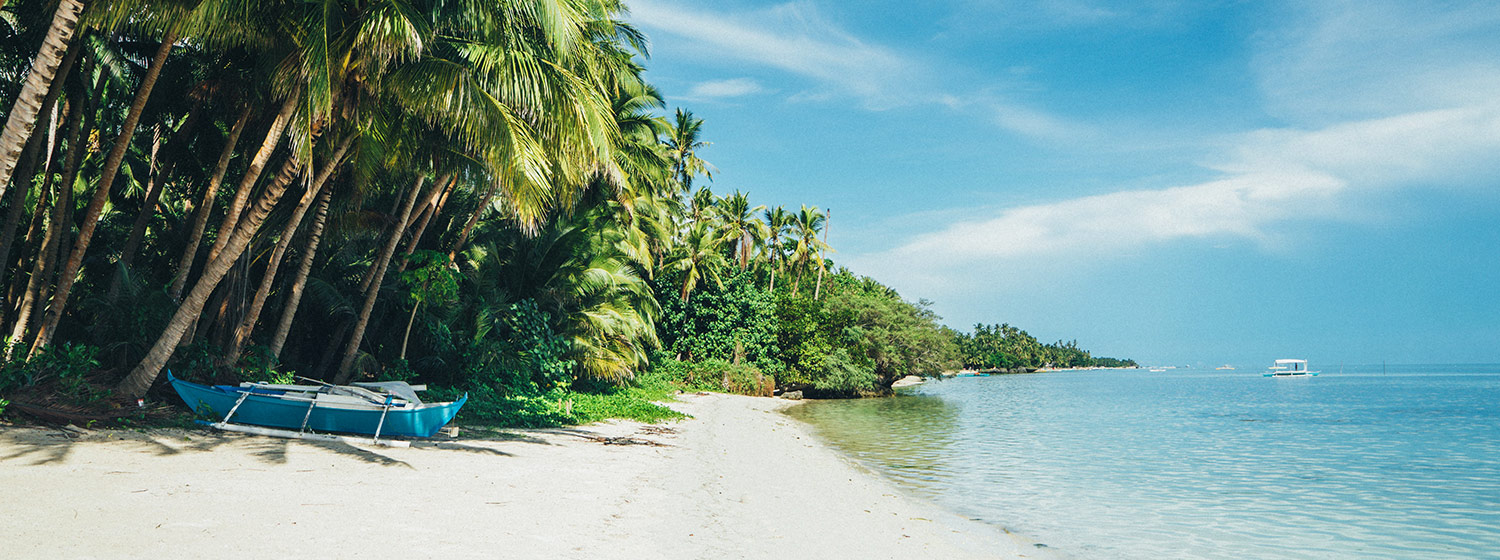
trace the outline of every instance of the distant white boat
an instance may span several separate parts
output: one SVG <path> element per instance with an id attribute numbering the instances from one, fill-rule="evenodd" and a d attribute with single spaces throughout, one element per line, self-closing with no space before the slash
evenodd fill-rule
<path id="1" fill-rule="evenodd" d="M 1233 370 L 1237 369 L 1233 366 L 1228 364 L 1226 364 L 1216 368 L 1216 370 Z"/>
<path id="2" fill-rule="evenodd" d="M 1150 372 L 1165 372 L 1167 368 L 1161 367 L 1151 367 L 1147 370 Z"/>
<path id="3" fill-rule="evenodd" d="M 1307 361 L 1300 359 L 1277 359 L 1264 375 L 1266 377 L 1292 377 L 1315 376 L 1321 372 L 1315 371 L 1311 371 L 1307 369 Z"/>

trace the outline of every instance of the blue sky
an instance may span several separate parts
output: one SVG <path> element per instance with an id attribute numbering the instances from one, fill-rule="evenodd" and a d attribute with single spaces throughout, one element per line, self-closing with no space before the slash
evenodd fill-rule
<path id="1" fill-rule="evenodd" d="M 965 331 L 976 322 L 1016 324 L 1044 340 L 1073 339 L 1100 355 L 1129 356 L 1146 363 L 1259 365 L 1279 357 L 1306 357 L 1318 363 L 1500 362 L 1500 18 L 1495 2 L 1207 2 L 1148 0 L 1128 4 L 1087 0 L 753 1 L 633 0 L 631 17 L 653 40 L 649 76 L 666 94 L 670 106 L 688 108 L 706 120 L 704 159 L 715 165 L 714 192 L 746 191 L 757 204 L 830 208 L 836 261 L 894 287 L 909 299 L 926 298 L 948 324 Z"/>

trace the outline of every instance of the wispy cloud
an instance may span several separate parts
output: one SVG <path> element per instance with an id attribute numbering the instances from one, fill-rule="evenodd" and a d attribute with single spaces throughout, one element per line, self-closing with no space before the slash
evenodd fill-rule
<path id="1" fill-rule="evenodd" d="M 711 99 L 739 97 L 763 92 L 767 90 L 756 80 L 748 78 L 733 78 L 735 79 L 720 80 L 703 82 L 695 84 L 689 91 L 686 97 L 700 99 Z"/>
<path id="2" fill-rule="evenodd" d="M 859 97 L 872 107 L 886 107 L 895 102 L 889 83 L 916 71 L 911 63 L 889 49 L 862 41 L 825 21 L 811 4 L 783 4 L 770 10 L 737 14 L 716 14 L 650 0 L 631 3 L 633 19 L 654 32 L 676 35 L 695 41 L 710 57 L 731 58 L 779 69 L 815 79 L 821 86 L 833 88 Z"/>
<path id="3" fill-rule="evenodd" d="M 792 101 L 825 101 L 829 99 L 855 97 L 865 109 L 880 110 L 916 105 L 943 105 L 955 110 L 972 112 L 1000 128 L 1030 138 L 1049 141 L 1075 137 L 1088 127 L 987 92 L 943 92 L 936 73 L 924 62 L 897 50 L 861 39 L 825 19 L 813 3 L 796 1 L 753 12 L 721 13 L 659 0 L 638 0 L 631 3 L 633 19 L 656 35 L 666 34 L 691 41 L 701 56 L 715 60 L 731 60 L 781 70 L 810 80 L 809 88 L 789 94 Z M 728 97 L 712 94 L 716 91 L 738 92 L 745 85 L 713 82 L 696 86 L 686 94 L 691 98 Z M 709 85 L 710 91 L 699 91 Z"/>

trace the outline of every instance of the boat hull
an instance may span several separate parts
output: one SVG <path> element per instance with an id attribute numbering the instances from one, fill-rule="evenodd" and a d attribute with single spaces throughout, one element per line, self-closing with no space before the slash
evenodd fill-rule
<path id="1" fill-rule="evenodd" d="M 231 422 L 277 428 L 302 429 L 306 417 L 306 428 L 317 431 L 374 434 L 378 431 L 381 436 L 430 437 L 454 418 L 467 399 L 467 395 L 454 402 L 428 404 L 408 409 L 393 408 L 387 411 L 382 425 L 382 407 L 357 408 L 316 405 L 309 414 L 309 401 L 288 400 L 273 392 L 252 392 L 237 409 L 234 408 L 247 389 L 233 386 L 208 386 L 177 379 L 168 373 L 169 381 L 182 399 L 197 413 L 221 420 L 233 409 Z"/>

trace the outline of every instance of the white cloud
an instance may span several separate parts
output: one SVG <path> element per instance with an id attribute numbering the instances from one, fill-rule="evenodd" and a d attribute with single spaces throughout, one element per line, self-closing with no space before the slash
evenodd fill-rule
<path id="1" fill-rule="evenodd" d="M 1247 132 L 1231 136 L 1219 160 L 1206 166 L 1221 173 L 1216 180 L 1167 188 L 1131 190 L 1000 210 L 987 217 L 976 217 L 917 236 L 883 252 L 844 259 L 862 273 L 891 279 L 900 288 L 936 295 L 970 286 L 954 278 L 1042 263 L 1059 266 L 1109 258 L 1187 239 L 1244 240 L 1270 248 L 1291 241 L 1278 234 L 1283 226 L 1305 221 L 1362 220 L 1376 194 L 1430 188 L 1494 190 L 1500 178 L 1500 100 L 1493 99 L 1494 86 L 1474 91 L 1476 84 L 1500 84 L 1500 50 L 1481 48 L 1477 42 L 1499 41 L 1500 33 L 1475 34 L 1500 22 L 1500 9 L 1460 6 L 1456 11 L 1419 18 L 1384 5 L 1339 5 L 1310 22 L 1294 18 L 1295 28 L 1261 34 L 1283 42 L 1265 43 L 1256 59 L 1269 112 L 1309 124 Z M 1410 21 L 1393 40 L 1399 46 L 1394 52 L 1369 41 L 1384 29 L 1372 22 L 1399 22 Z M 1042 119 L 1033 125 L 1044 132 L 1049 125 Z M 1014 127 L 1029 124 L 1020 112 Z"/>
<path id="2" fill-rule="evenodd" d="M 731 79 L 704 82 L 694 85 L 688 93 L 689 98 L 720 98 L 739 97 L 759 93 L 766 91 L 757 81 L 749 78 L 737 78 Z"/>
<path id="3" fill-rule="evenodd" d="M 824 101 L 838 97 L 855 96 L 867 109 L 881 110 L 914 105 L 941 105 L 957 111 L 973 111 L 1001 128 L 1028 138 L 1052 141 L 1079 137 L 1088 127 L 987 92 L 944 92 L 938 84 L 938 79 L 930 65 L 886 47 L 863 40 L 824 19 L 813 4 L 806 2 L 785 3 L 766 10 L 731 14 L 714 13 L 658 0 L 637 0 L 631 3 L 632 19 L 655 34 L 672 35 L 692 42 L 694 51 L 715 61 L 735 60 L 777 69 L 813 80 L 813 88 L 789 94 L 789 101 Z M 709 84 L 699 84 L 687 93 L 688 98 L 728 97 L 699 90 Z M 744 85 L 712 82 L 714 88 L 733 92 Z"/>
<path id="4" fill-rule="evenodd" d="M 1373 191 L 1422 185 L 1466 186 L 1492 189 L 1500 166 L 1491 155 L 1500 152 L 1500 106 L 1491 106 L 1424 112 L 1338 125 L 1312 131 L 1264 130 L 1244 135 L 1232 161 L 1219 166 L 1226 176 L 1216 181 L 1162 189 L 1125 191 L 1008 209 L 991 218 L 968 220 L 928 233 L 883 253 L 848 259 L 864 274 L 901 277 L 903 287 L 932 289 L 950 283 L 944 278 L 968 271 L 1048 259 L 1055 264 L 1104 258 L 1171 241 L 1195 238 L 1232 238 L 1264 243 L 1274 240 L 1276 227 L 1301 221 L 1334 219 L 1346 211 L 1346 205 Z"/>
<path id="5" fill-rule="evenodd" d="M 888 49 L 861 41 L 823 20 L 812 6 L 807 4 L 784 4 L 770 10 L 747 14 L 725 15 L 702 12 L 654 1 L 636 1 L 631 4 L 633 20 L 657 33 L 672 34 L 697 42 L 705 54 L 718 58 L 733 58 L 779 69 L 818 80 L 822 84 L 863 98 L 869 106 L 882 108 L 898 101 L 889 87 L 891 82 L 914 73 L 914 65 Z"/>

